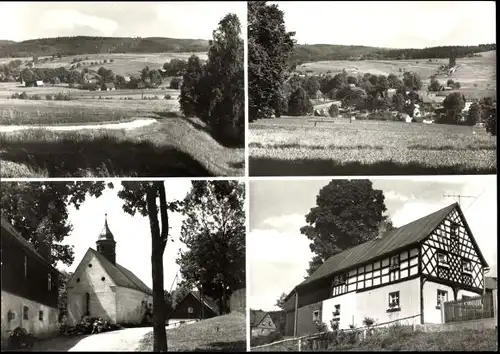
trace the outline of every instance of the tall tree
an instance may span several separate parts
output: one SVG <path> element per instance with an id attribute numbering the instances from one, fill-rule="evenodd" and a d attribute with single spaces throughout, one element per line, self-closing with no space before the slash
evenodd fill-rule
<path id="1" fill-rule="evenodd" d="M 317 206 L 312 208 L 306 216 L 307 225 L 299 230 L 311 241 L 310 248 L 314 255 L 307 273 L 310 275 L 321 266 L 326 259 L 349 248 L 374 238 L 379 234 L 379 230 L 383 222 L 388 229 L 393 227 L 384 214 L 386 210 L 383 192 L 373 188 L 371 180 L 333 180 L 321 189 L 316 199 Z"/>
<path id="2" fill-rule="evenodd" d="M 37 251 L 44 252 L 48 245 L 51 251 L 50 260 L 54 266 L 59 261 L 68 266 L 72 264 L 74 260 L 73 246 L 60 244 L 72 231 L 72 226 L 68 220 L 68 208 L 72 206 L 78 209 L 88 196 L 99 197 L 106 187 L 105 183 L 84 181 L 74 182 L 42 182 L 35 181 L 31 182 L 2 182 L 1 205 L 2 216 L 6 218 L 26 240 L 32 244 Z M 107 185 L 112 188 L 112 183 Z"/>
<path id="3" fill-rule="evenodd" d="M 301 86 L 292 93 L 288 102 L 288 114 L 291 116 L 303 116 L 309 114 L 313 110 L 313 106 L 310 101 L 308 93 Z"/>
<path id="4" fill-rule="evenodd" d="M 220 313 L 228 313 L 227 301 L 231 293 L 245 285 L 245 214 L 243 206 L 244 200 L 244 184 L 234 181 L 192 181 L 192 189 L 185 198 L 183 212 L 185 216 L 181 230 L 181 240 L 187 247 L 189 251 L 181 252 L 177 262 L 180 266 L 180 271 L 186 282 L 197 286 L 202 293 L 219 300 Z"/>
<path id="5" fill-rule="evenodd" d="M 293 52 L 294 44 L 293 37 L 296 33 L 285 31 L 284 14 L 276 5 L 269 5 L 264 1 L 248 1 L 248 97 L 249 121 L 269 117 L 277 110 L 280 104 L 280 87 L 285 81 L 290 73 L 293 66 L 290 59 Z"/>
<path id="6" fill-rule="evenodd" d="M 445 114 L 439 123 L 450 124 L 458 124 L 461 118 L 462 111 L 465 106 L 465 99 L 462 94 L 458 92 L 454 92 L 445 97 L 443 102 L 443 106 L 445 109 Z"/>
<path id="7" fill-rule="evenodd" d="M 123 210 L 130 215 L 140 214 L 149 218 L 151 234 L 152 246 L 151 262 L 152 266 L 153 300 L 153 334 L 154 340 L 153 347 L 153 351 L 158 352 L 167 352 L 167 339 L 165 327 L 166 319 L 166 313 L 164 291 L 163 256 L 169 237 L 169 212 L 178 212 L 181 207 L 181 203 L 177 201 L 167 202 L 165 184 L 163 181 L 146 182 L 128 181 L 123 181 L 122 184 L 123 189 L 118 192 L 118 196 L 124 201 Z"/>
<path id="8" fill-rule="evenodd" d="M 472 103 L 467 113 L 466 120 L 466 124 L 470 126 L 472 126 L 476 124 L 481 118 L 481 108 L 479 104 L 477 103 Z"/>
<path id="9" fill-rule="evenodd" d="M 199 57 L 193 54 L 188 60 L 183 77 L 183 81 L 180 92 L 179 101 L 181 110 L 186 117 L 191 117 L 196 115 L 196 108 L 198 100 L 198 94 L 197 92 L 199 83 L 204 71 L 204 67 Z"/>
<path id="10" fill-rule="evenodd" d="M 205 76 L 199 86 L 200 95 L 197 104 L 197 115 L 210 126 L 213 134 L 222 143 L 226 145 L 244 145 L 245 99 L 244 70 L 244 43 L 241 37 L 241 25 L 237 15 L 228 13 L 219 23 L 219 27 L 213 33 L 213 38 L 208 53 L 208 58 L 205 68 Z"/>
<path id="11" fill-rule="evenodd" d="M 67 284 L 73 273 L 62 270 L 60 273 L 59 281 L 58 296 L 59 321 L 61 323 L 68 313 L 67 308 L 67 298 L 68 294 L 67 289 Z"/>
<path id="12" fill-rule="evenodd" d="M 484 123 L 486 127 L 486 131 L 493 136 L 497 136 L 497 123 L 496 104 L 497 106 L 496 100 L 491 97 L 485 97 L 480 101 L 481 111 L 481 118 Z"/>

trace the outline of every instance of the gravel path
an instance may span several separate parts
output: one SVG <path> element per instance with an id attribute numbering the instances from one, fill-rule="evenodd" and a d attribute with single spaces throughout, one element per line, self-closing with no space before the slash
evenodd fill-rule
<path id="1" fill-rule="evenodd" d="M 154 119 L 136 119 L 130 122 L 112 123 L 101 124 L 73 125 L 53 125 L 49 126 L 37 125 L 0 125 L 0 133 L 5 133 L 17 131 L 38 128 L 54 131 L 77 131 L 87 129 L 107 129 L 111 130 L 124 129 L 133 129 L 149 125 L 157 121 Z"/>
<path id="2" fill-rule="evenodd" d="M 44 341 L 35 344 L 33 351 L 91 351 L 136 351 L 142 338 L 149 332 L 153 331 L 152 327 L 142 327 L 138 328 L 131 328 L 87 336 L 77 337 L 59 337 Z"/>

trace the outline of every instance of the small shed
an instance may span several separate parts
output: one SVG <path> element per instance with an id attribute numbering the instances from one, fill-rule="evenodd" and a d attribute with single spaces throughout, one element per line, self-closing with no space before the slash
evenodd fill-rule
<path id="1" fill-rule="evenodd" d="M 105 83 L 102 88 L 105 91 L 112 91 L 116 89 L 115 85 L 113 84 L 115 83 Z"/>

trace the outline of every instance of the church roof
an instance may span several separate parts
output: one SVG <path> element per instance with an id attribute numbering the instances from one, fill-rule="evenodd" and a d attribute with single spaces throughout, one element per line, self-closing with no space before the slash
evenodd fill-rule
<path id="1" fill-rule="evenodd" d="M 147 294 L 152 295 L 152 290 L 146 285 L 133 273 L 129 270 L 122 266 L 116 263 L 116 264 L 111 263 L 107 258 L 95 250 L 91 248 L 88 249 L 95 255 L 95 257 L 99 260 L 101 264 L 117 286 L 119 286 L 137 290 Z"/>
<path id="2" fill-rule="evenodd" d="M 110 229 L 109 228 L 107 220 L 107 213 L 105 216 L 105 222 L 103 230 L 100 233 L 98 237 L 98 241 L 103 240 L 113 240 L 114 242 L 114 237 Z"/>
<path id="3" fill-rule="evenodd" d="M 458 202 L 448 206 L 428 215 L 393 230 L 386 234 L 380 239 L 373 239 L 346 250 L 329 258 L 309 277 L 302 282 L 298 287 L 311 283 L 315 281 L 349 269 L 367 262 L 373 259 L 422 241 L 433 232 L 433 231 L 455 207 L 462 215 Z M 479 258 L 485 263 L 484 257 L 478 252 Z"/>

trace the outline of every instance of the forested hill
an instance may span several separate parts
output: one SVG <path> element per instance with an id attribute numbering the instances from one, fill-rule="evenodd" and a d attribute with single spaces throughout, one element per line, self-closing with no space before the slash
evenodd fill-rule
<path id="1" fill-rule="evenodd" d="M 20 42 L 0 41 L 0 57 L 25 57 L 36 56 L 59 55 L 65 56 L 87 54 L 110 53 L 145 53 L 168 52 L 202 52 L 207 51 L 209 44 L 208 40 L 196 39 L 181 39 L 157 37 L 142 38 L 116 37 L 95 37 L 77 36 L 75 37 L 65 37 L 49 38 L 28 40 Z"/>
<path id="2" fill-rule="evenodd" d="M 300 64 L 306 62 L 333 60 L 348 60 L 385 59 L 389 60 L 396 59 L 414 59 L 447 58 L 453 55 L 457 58 L 471 56 L 476 53 L 496 50 L 496 44 L 483 44 L 476 46 L 450 46 L 432 47 L 421 49 L 392 49 L 362 46 L 329 45 L 327 44 L 315 44 L 313 45 L 296 45 L 294 54 L 292 59 L 295 63 Z"/>

